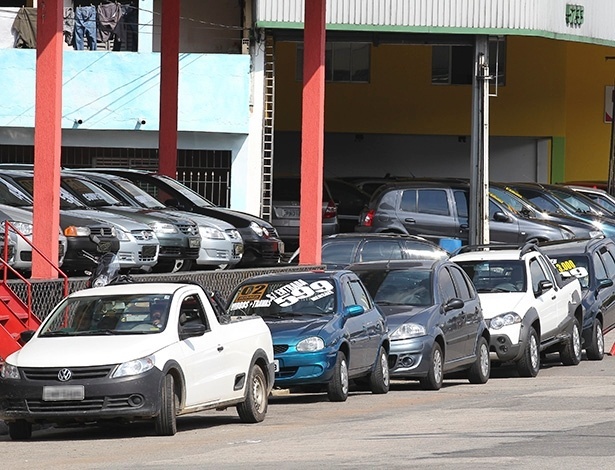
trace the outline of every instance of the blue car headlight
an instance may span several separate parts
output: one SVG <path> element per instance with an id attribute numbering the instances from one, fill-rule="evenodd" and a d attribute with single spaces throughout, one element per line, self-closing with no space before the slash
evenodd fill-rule
<path id="1" fill-rule="evenodd" d="M 492 319 L 488 320 L 489 327 L 495 330 L 498 330 L 506 326 L 512 325 L 517 323 L 521 323 L 522 319 L 519 315 L 513 312 L 502 314 L 492 318 Z"/>
<path id="2" fill-rule="evenodd" d="M 322 338 L 318 337 L 308 337 L 299 342 L 296 346 L 297 351 L 302 352 L 313 352 L 321 350 L 325 348 L 325 344 Z"/>
<path id="3" fill-rule="evenodd" d="M 400 340 L 409 339 L 417 337 L 426 335 L 426 330 L 424 326 L 419 324 L 413 323 L 404 323 L 395 330 L 390 336 L 391 340 Z"/>

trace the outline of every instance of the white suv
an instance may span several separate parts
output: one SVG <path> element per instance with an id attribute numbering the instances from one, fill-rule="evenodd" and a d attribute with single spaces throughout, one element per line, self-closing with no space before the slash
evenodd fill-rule
<path id="1" fill-rule="evenodd" d="M 541 353 L 558 352 L 563 365 L 577 365 L 581 359 L 581 344 L 580 325 L 584 324 L 581 302 L 581 288 L 577 279 L 564 281 L 548 258 L 533 244 L 527 244 L 521 249 L 498 245 L 467 247 L 451 259 L 461 266 L 475 284 L 491 334 L 490 349 L 501 362 L 514 361 L 521 376 L 532 377 L 538 375 Z"/>

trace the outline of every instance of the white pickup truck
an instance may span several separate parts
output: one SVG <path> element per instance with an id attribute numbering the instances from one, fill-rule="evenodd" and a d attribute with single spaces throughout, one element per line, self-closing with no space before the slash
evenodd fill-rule
<path id="1" fill-rule="evenodd" d="M 519 250 L 504 246 L 492 245 L 488 247 L 464 248 L 462 252 L 450 259 L 462 267 L 476 287 L 491 336 L 490 349 L 501 362 L 514 361 L 520 376 L 535 377 L 540 369 L 540 353 L 558 352 L 563 365 L 575 365 L 580 362 L 582 350 L 581 339 L 581 326 L 583 322 L 581 287 L 577 279 L 564 280 L 546 255 L 542 253 L 536 245 L 529 243 Z"/>
<path id="2" fill-rule="evenodd" d="M 210 296 L 199 285 L 174 283 L 134 283 L 81 290 L 68 296 L 56 307 L 22 348 L 8 357 L 0 369 L 0 418 L 8 424 L 10 437 L 17 441 L 31 438 L 32 423 L 98 423 L 114 421 L 154 420 L 157 435 L 173 435 L 177 432 L 176 415 L 236 406 L 241 422 L 261 422 L 266 415 L 269 395 L 274 383 L 273 349 L 270 331 L 262 319 L 256 316 L 233 319 L 218 318 Z"/>

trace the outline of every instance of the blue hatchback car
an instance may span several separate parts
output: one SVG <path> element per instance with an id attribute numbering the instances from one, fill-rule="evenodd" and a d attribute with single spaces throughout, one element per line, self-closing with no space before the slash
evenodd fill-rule
<path id="1" fill-rule="evenodd" d="M 346 401 L 351 380 L 367 385 L 373 393 L 383 394 L 389 391 L 389 375 L 388 362 L 389 344 L 386 320 L 357 276 L 349 271 L 314 271 L 270 274 L 251 278 L 239 285 L 231 296 L 226 313 L 231 316 L 260 315 L 269 327 L 273 338 L 276 369 L 275 387 L 309 390 L 325 388 L 331 401 Z"/>

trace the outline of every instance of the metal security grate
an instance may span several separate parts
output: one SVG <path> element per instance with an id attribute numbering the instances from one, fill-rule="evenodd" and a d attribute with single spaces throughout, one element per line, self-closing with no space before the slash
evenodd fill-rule
<path id="1" fill-rule="evenodd" d="M 178 149 L 177 170 L 177 180 L 183 183 L 215 204 L 222 207 L 230 207 L 231 170 L 232 152 L 228 150 L 194 150 Z M 128 168 L 157 171 L 159 162 L 158 149 L 121 148 L 82 147 L 62 147 L 62 166 L 69 168 Z M 33 146 L 15 145 L 0 145 L 0 163 L 20 163 L 33 164 Z"/>

